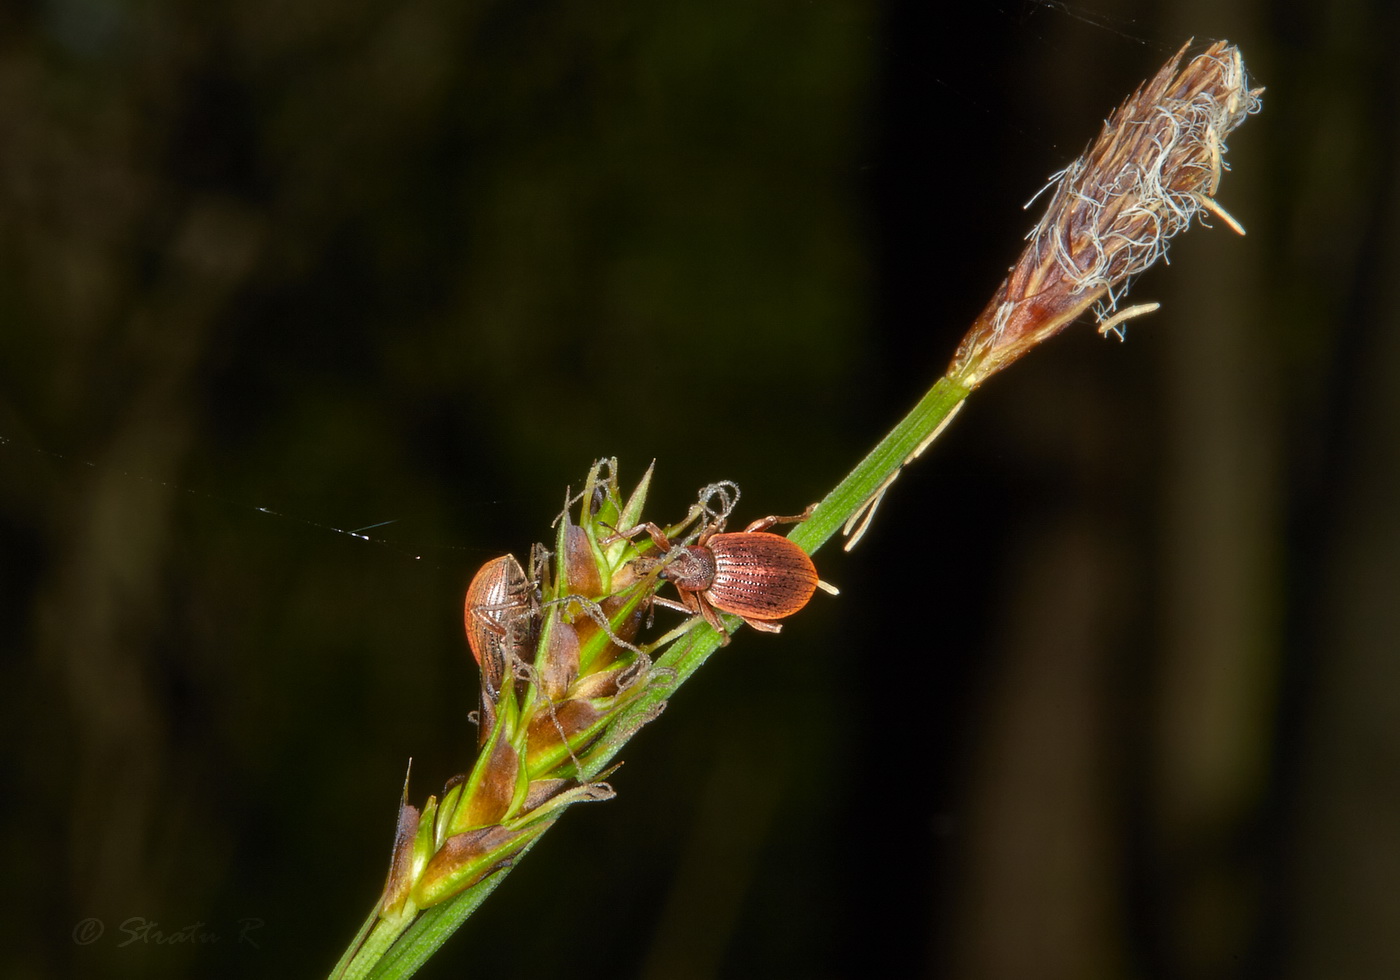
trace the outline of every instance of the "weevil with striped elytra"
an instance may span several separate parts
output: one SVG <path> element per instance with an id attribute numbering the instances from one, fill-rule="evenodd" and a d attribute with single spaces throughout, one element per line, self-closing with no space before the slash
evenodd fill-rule
<path id="1" fill-rule="evenodd" d="M 633 559 L 632 566 L 639 575 L 655 573 L 676 587 L 681 602 L 655 598 L 654 603 L 702 617 L 728 643 L 729 637 L 719 614 L 729 612 L 759 631 L 777 633 L 782 626 L 774 621 L 788 617 L 803 609 L 819 586 L 834 591 L 820 580 L 810 557 L 791 540 L 767 530 L 780 523 L 795 523 L 807 520 L 816 505 L 793 517 L 768 516 L 752 523 L 741 532 L 725 532 L 723 516 L 706 527 L 693 544 L 674 546 L 664 531 L 651 522 L 623 532 L 626 538 L 645 531 L 660 554 Z"/>

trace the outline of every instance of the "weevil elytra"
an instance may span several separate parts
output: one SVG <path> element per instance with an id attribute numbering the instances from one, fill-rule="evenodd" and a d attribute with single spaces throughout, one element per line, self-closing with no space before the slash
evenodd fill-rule
<path id="1" fill-rule="evenodd" d="M 508 667 L 528 645 L 536 620 L 533 586 L 516 557 L 508 554 L 487 562 L 474 576 L 466 592 L 464 604 L 464 626 L 471 651 L 482 671 L 485 689 L 493 698 L 501 689 Z"/>
<path id="2" fill-rule="evenodd" d="M 647 523 L 631 530 L 626 536 L 646 531 L 661 554 L 634 559 L 633 566 L 640 575 L 659 569 L 659 577 L 674 584 L 681 598 L 680 604 L 657 598 L 659 604 L 701 616 L 719 633 L 727 645 L 728 637 L 718 613 L 731 613 L 761 632 L 779 632 L 782 626 L 774 622 L 800 611 L 807 604 L 820 582 L 811 558 L 791 540 L 766 530 L 779 523 L 794 523 L 807 519 L 813 507 L 801 514 L 793 517 L 770 516 L 754 522 L 741 532 L 724 532 L 722 519 L 711 524 L 693 544 L 676 548 L 657 524 Z"/>

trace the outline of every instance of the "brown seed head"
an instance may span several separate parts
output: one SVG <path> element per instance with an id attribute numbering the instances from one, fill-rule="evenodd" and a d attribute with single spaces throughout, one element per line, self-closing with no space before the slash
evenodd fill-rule
<path id="1" fill-rule="evenodd" d="M 1046 214 L 1028 236 L 1028 247 L 960 345 L 948 373 L 963 386 L 973 388 L 1102 300 L 1101 319 L 1113 310 L 1131 279 L 1165 254 L 1169 241 L 1205 211 L 1215 214 L 1238 231 L 1243 231 L 1213 200 L 1224 168 L 1225 137 L 1260 106 L 1260 89 L 1248 89 L 1239 49 L 1221 40 L 1177 71 L 1186 46 L 1111 115 L 1094 144 L 1058 175 Z"/>

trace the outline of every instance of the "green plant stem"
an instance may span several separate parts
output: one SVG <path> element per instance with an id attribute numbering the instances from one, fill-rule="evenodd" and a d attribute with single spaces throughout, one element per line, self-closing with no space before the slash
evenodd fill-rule
<path id="1" fill-rule="evenodd" d="M 449 900 L 419 913 L 398 941 L 375 963 L 372 971 L 366 974 L 367 980 L 403 980 L 413 975 L 460 926 L 505 878 L 508 872 L 536 842 L 537 838 L 528 844 L 508 865 Z"/>
<path id="2" fill-rule="evenodd" d="M 383 955 L 383 948 L 376 952 L 367 952 L 370 948 L 367 938 L 380 922 L 379 912 L 381 903 L 377 901 L 360 930 L 346 949 L 330 974 L 331 980 L 353 980 L 363 974 L 365 964 L 372 964 L 374 960 Z M 357 960 L 362 968 L 356 969 Z"/>
<path id="3" fill-rule="evenodd" d="M 946 423 L 971 392 L 946 375 L 939 379 L 914 408 L 821 502 L 808 520 L 796 526 L 788 537 L 810 554 L 814 554 L 861 506 L 879 486 L 902 469 L 910 455 Z"/>
<path id="4" fill-rule="evenodd" d="M 812 555 L 906 465 L 911 455 L 935 436 L 971 391 L 951 377 L 941 377 L 904 419 L 823 499 L 811 516 L 788 536 Z M 365 978 L 369 980 L 401 980 L 412 975 L 485 899 L 524 854 L 524 850 L 510 864 L 446 902 L 422 912 L 410 924 L 381 922 L 355 938 L 364 944 L 343 958 L 331 978 Z M 587 754 L 582 779 L 596 779 L 631 737 L 720 645 L 720 635 L 703 622 L 672 644 L 655 665 L 662 680 L 650 684 L 611 724 L 598 746 Z M 725 617 L 731 631 L 741 624 L 736 617 Z"/>
<path id="5" fill-rule="evenodd" d="M 822 500 L 808 520 L 796 526 L 788 537 L 810 554 L 815 554 L 865 503 L 876 491 L 900 472 L 912 453 L 938 432 L 971 392 L 949 376 L 941 377 L 902 421 Z M 614 756 L 641 721 L 651 715 L 720 645 L 720 636 L 710 627 L 700 624 L 693 632 L 674 643 L 658 661 L 656 667 L 673 672 L 673 681 L 651 687 L 623 712 L 610 731 L 626 735 L 618 740 L 605 736 L 605 750 L 590 757 L 588 768 L 591 774 L 601 770 Z M 726 617 L 726 627 L 736 629 L 741 622 L 735 617 Z"/>
<path id="6" fill-rule="evenodd" d="M 413 975 L 499 885 L 509 871 L 537 842 L 537 838 L 527 844 L 509 865 L 441 904 L 395 921 L 379 921 L 377 908 L 330 975 L 330 980 L 402 980 Z"/>
<path id="7" fill-rule="evenodd" d="M 382 963 L 398 939 L 414 921 L 410 916 L 395 920 L 381 920 L 378 914 L 379 908 L 377 904 L 368 921 L 330 976 L 336 980 L 363 980 Z"/>

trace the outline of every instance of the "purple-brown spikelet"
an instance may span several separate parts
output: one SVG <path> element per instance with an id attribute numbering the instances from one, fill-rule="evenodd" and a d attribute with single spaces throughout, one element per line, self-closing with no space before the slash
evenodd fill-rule
<path id="1" fill-rule="evenodd" d="M 1224 169 L 1225 137 L 1260 106 L 1260 89 L 1249 89 L 1239 49 L 1221 40 L 1177 70 L 1186 46 L 1111 115 L 1093 145 L 1055 178 L 1053 193 L 1045 215 L 1029 235 L 1025 251 L 961 343 L 947 374 L 970 390 L 1097 304 L 1101 331 L 1112 329 L 1128 316 L 1156 306 L 1114 312 L 1131 279 L 1165 254 L 1171 238 L 1208 212 L 1238 231 L 1243 229 L 1213 200 Z"/>

